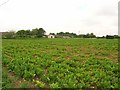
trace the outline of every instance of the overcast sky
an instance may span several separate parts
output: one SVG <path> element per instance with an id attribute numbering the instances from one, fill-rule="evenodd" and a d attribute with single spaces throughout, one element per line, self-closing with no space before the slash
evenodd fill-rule
<path id="1" fill-rule="evenodd" d="M 0 31 L 8 31 L 13 30 L 15 31 L 23 29 L 30 29 L 30 30 L 34 28 L 43 28 L 47 33 L 48 35 L 51 31 L 51 33 L 64 32 L 73 32 L 79 34 L 93 33 L 98 36 L 102 36 L 108 34 L 113 34 L 111 35 L 118 34 L 118 1 L 120 0 L 9 0 L 8 3 L 7 1 L 8 0 L 0 0 L 0 4 L 2 4 L 0 7 Z M 2 3 L 6 2 L 6 4 L 5 4 Z"/>

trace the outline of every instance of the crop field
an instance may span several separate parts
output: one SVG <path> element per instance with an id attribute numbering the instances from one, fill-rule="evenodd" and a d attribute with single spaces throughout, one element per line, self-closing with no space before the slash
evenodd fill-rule
<path id="1" fill-rule="evenodd" d="M 19 88 L 17 87 L 24 88 L 99 88 L 103 89 L 108 88 L 118 88 L 118 40 L 116 39 L 79 39 L 75 38 L 65 39 L 58 39 L 54 38 L 56 39 L 3 39 L 2 44 L 2 55 L 3 77 L 3 88 L 11 88 L 9 87 L 15 88 Z"/>

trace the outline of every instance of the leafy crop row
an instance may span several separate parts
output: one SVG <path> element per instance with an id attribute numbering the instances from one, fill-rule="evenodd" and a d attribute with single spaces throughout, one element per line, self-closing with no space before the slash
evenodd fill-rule
<path id="1" fill-rule="evenodd" d="M 27 80 L 31 80 L 37 86 L 42 88 L 48 86 L 46 87 L 55 88 L 70 88 L 68 87 L 75 88 L 88 88 L 92 87 L 99 88 L 118 88 L 118 67 L 117 56 L 115 56 L 117 52 L 117 40 L 112 40 L 84 39 L 43 39 L 33 40 L 29 39 L 27 40 L 3 40 L 3 64 L 7 67 L 10 72 L 14 72 L 17 76 L 21 77 Z M 114 57 L 111 56 L 113 55 Z"/>

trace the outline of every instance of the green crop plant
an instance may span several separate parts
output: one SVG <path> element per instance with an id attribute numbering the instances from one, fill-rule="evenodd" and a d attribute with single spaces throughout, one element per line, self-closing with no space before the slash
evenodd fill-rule
<path id="1" fill-rule="evenodd" d="M 5 67 L 9 71 L 8 73 L 12 72 L 16 76 L 20 78 L 24 78 L 26 81 L 30 81 L 34 80 L 34 84 L 38 87 L 42 88 L 46 88 L 46 86 L 50 88 L 88 88 L 92 87 L 106 89 L 106 87 L 109 88 L 118 88 L 118 67 L 117 54 L 118 42 L 116 39 L 112 40 L 102 39 L 72 39 L 74 38 L 68 39 L 62 39 L 57 38 L 59 39 L 25 39 L 27 40 L 21 39 L 14 39 L 16 40 L 8 39 L 3 39 L 3 50 L 2 48 L 3 54 L 2 61 L 3 67 Z M 24 85 L 21 87 L 25 87 Z"/>
<path id="2" fill-rule="evenodd" d="M 45 87 L 45 83 L 41 81 L 35 80 L 32 81 L 36 84 L 35 85 L 41 88 L 44 88 Z"/>

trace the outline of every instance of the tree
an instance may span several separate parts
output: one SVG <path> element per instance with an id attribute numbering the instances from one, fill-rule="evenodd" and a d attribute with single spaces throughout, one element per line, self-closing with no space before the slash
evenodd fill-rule
<path id="1" fill-rule="evenodd" d="M 86 35 L 86 38 L 95 38 L 96 36 L 92 33 L 89 34 L 88 32 Z"/>
<path id="2" fill-rule="evenodd" d="M 61 35 L 61 37 L 65 36 L 72 37 L 76 37 L 78 36 L 74 33 L 64 32 L 61 32 L 57 33 L 57 36 L 60 37 Z"/>
<path id="3" fill-rule="evenodd" d="M 26 37 L 26 31 L 24 30 L 20 30 L 16 32 L 17 37 L 22 37 L 20 38 Z"/>
<path id="4" fill-rule="evenodd" d="M 55 35 L 55 33 L 50 33 L 50 35 Z"/>
<path id="5" fill-rule="evenodd" d="M 114 36 L 110 35 L 106 35 L 106 39 L 114 39 Z"/>
<path id="6" fill-rule="evenodd" d="M 46 32 L 43 28 L 39 28 L 38 31 L 38 37 L 43 37 L 44 36 Z"/>
<path id="7" fill-rule="evenodd" d="M 38 29 L 36 28 L 37 29 L 32 29 L 31 34 L 32 36 L 37 37 Z"/>
<path id="8" fill-rule="evenodd" d="M 46 32 L 43 28 L 39 28 L 39 30 L 37 27 L 36 29 L 32 29 L 32 35 L 35 37 L 40 37 L 44 36 Z"/>
<path id="9" fill-rule="evenodd" d="M 85 34 L 82 34 L 78 35 L 78 38 L 85 38 L 87 36 Z"/>
<path id="10" fill-rule="evenodd" d="M 9 31 L 11 32 L 3 32 L 2 34 L 2 38 L 8 39 L 12 39 L 15 38 L 15 32 L 13 31 Z"/>
<path id="11" fill-rule="evenodd" d="M 118 35 L 114 35 L 115 40 L 116 39 L 120 38 Z"/>
<path id="12" fill-rule="evenodd" d="M 63 36 L 64 34 L 64 32 L 60 32 L 56 34 L 59 35 Z"/>
<path id="13" fill-rule="evenodd" d="M 30 30 L 26 30 L 25 33 L 26 35 L 30 36 L 31 35 L 31 31 Z"/>
<path id="14" fill-rule="evenodd" d="M 96 37 L 92 32 L 90 35 L 90 38 L 95 38 Z"/>

